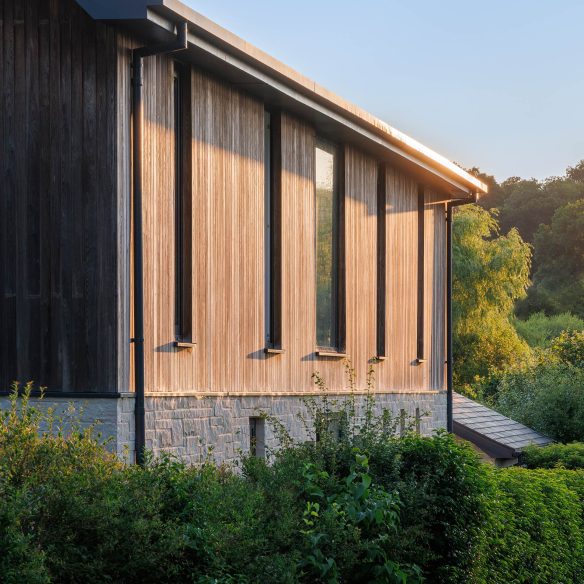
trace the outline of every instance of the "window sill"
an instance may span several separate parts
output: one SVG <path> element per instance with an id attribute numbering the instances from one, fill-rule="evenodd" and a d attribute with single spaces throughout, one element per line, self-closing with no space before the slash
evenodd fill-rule
<path id="1" fill-rule="evenodd" d="M 178 349 L 193 349 L 196 345 L 197 344 L 193 342 L 179 341 L 174 341 L 173 346 Z"/>
<path id="2" fill-rule="evenodd" d="M 318 350 L 318 348 L 315 352 L 316 356 L 320 357 L 331 358 L 341 359 L 349 357 L 347 353 L 338 352 L 333 350 Z"/>
<path id="3" fill-rule="evenodd" d="M 268 355 L 273 355 L 284 354 L 286 351 L 284 349 L 280 348 L 269 347 L 265 347 L 264 349 L 264 353 Z"/>

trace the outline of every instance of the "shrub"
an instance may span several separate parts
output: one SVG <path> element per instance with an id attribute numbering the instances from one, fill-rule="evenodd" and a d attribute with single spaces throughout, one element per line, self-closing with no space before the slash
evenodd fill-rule
<path id="1" fill-rule="evenodd" d="M 584 369 L 584 330 L 580 331 L 565 331 L 552 343 L 551 350 L 552 354 L 558 358 L 564 364 Z"/>
<path id="2" fill-rule="evenodd" d="M 550 346 L 553 340 L 557 337 L 564 331 L 584 331 L 584 320 L 570 313 L 565 313 L 548 316 L 543 312 L 539 312 L 529 316 L 527 320 L 514 319 L 513 323 L 520 336 L 533 348 L 546 348 Z"/>
<path id="3" fill-rule="evenodd" d="M 310 401 L 311 418 L 304 421 L 318 441 L 295 445 L 289 442 L 273 456 L 272 464 L 249 456 L 241 460 L 240 472 L 208 463 L 194 469 L 168 457 L 147 461 L 146 467 L 126 466 L 104 450 L 91 430 L 60 433 L 50 418 L 29 407 L 26 391 L 22 402 L 13 397 L 12 408 L 0 418 L 0 571 L 3 583 L 104 582 L 113 583 L 192 582 L 196 584 L 261 583 L 268 584 L 429 582 L 483 584 L 506 582 L 551 582 L 576 583 L 583 568 L 584 471 L 558 470 L 488 470 L 470 449 L 443 432 L 427 439 L 410 432 L 401 438 L 395 435 L 399 423 L 386 412 L 376 413 L 371 395 L 360 410 L 351 397 L 338 403 L 324 397 Z"/>
<path id="4" fill-rule="evenodd" d="M 548 469 L 559 468 L 563 468 L 572 470 L 577 469 L 584 469 L 584 443 L 578 442 L 567 444 L 552 444 L 544 447 L 530 446 L 525 449 L 522 454 L 522 463 L 528 468 L 544 468 Z"/>
<path id="5" fill-rule="evenodd" d="M 419 565 L 427 582 L 466 582 L 472 569 L 474 549 L 478 542 L 485 512 L 485 492 L 487 488 L 485 469 L 469 446 L 456 442 L 451 434 L 440 432 L 430 438 L 420 436 L 413 432 L 411 423 L 405 423 L 406 433 L 401 437 L 396 434 L 400 424 L 388 411 L 376 410 L 374 394 L 368 393 L 361 408 L 357 407 L 354 397 L 335 401 L 325 397 L 308 400 L 308 419 L 302 419 L 305 426 L 320 438 L 309 444 L 296 444 L 284 431 L 280 438 L 282 447 L 275 457 L 275 466 L 290 464 L 290 460 L 306 460 L 331 477 L 347 476 L 351 471 L 355 447 L 368 458 L 371 481 L 387 491 L 399 493 L 399 529 L 387 534 L 393 559 L 402 566 Z M 316 382 L 324 397 L 328 392 L 325 381 L 316 373 Z M 343 422 L 333 433 L 329 423 L 332 415 Z M 348 364 L 347 369 L 350 389 L 354 389 L 352 368 Z M 367 386 L 371 391 L 374 386 L 373 372 L 370 368 Z"/>
<path id="6" fill-rule="evenodd" d="M 485 518 L 485 507 L 488 488 L 486 469 L 479 461 L 475 453 L 467 445 L 456 442 L 452 435 L 441 432 L 431 438 L 427 438 L 412 434 L 385 444 L 378 443 L 372 446 L 371 459 L 375 461 L 374 474 L 386 488 L 396 488 L 402 497 L 403 505 L 400 516 L 401 528 L 396 545 L 398 558 L 405 562 L 417 562 L 422 568 L 427 581 L 448 583 L 467 582 L 476 560 L 475 552 L 481 536 L 481 531 Z"/>
<path id="7" fill-rule="evenodd" d="M 494 584 L 549 582 L 579 583 L 584 572 L 584 528 L 582 519 L 582 502 L 577 491 L 569 486 L 570 481 L 577 482 L 581 493 L 583 474 L 576 475 L 573 471 L 558 471 L 515 469 L 491 471 L 492 494 L 489 506 L 489 520 L 485 528 L 485 535 L 481 552 L 481 564 L 473 578 L 474 582 Z M 575 474 L 569 480 L 564 474 L 569 472 Z"/>
<path id="8" fill-rule="evenodd" d="M 552 362 L 543 362 L 532 368 L 523 368 L 493 377 L 481 390 L 481 397 L 501 413 L 561 442 L 584 441 L 584 369 L 567 364 Z"/>

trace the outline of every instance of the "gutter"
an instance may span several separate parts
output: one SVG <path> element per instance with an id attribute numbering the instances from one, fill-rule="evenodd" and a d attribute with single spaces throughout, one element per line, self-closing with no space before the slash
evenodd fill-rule
<path id="1" fill-rule="evenodd" d="M 452 238 L 453 208 L 459 206 L 478 202 L 478 195 L 475 191 L 471 199 L 457 200 L 447 203 L 446 215 L 447 231 L 447 286 L 446 297 L 447 357 L 446 361 L 447 371 L 447 432 L 453 433 L 453 330 L 452 307 L 452 278 L 453 274 L 452 261 Z"/>
<path id="2" fill-rule="evenodd" d="M 144 328 L 143 238 L 142 215 L 142 161 L 143 139 L 143 59 L 150 56 L 181 51 L 188 48 L 188 31 L 187 22 L 185 21 L 176 25 L 177 32 L 175 40 L 168 43 L 142 47 L 132 50 L 132 64 L 133 72 L 132 85 L 133 89 L 132 102 L 133 107 L 132 130 L 132 142 L 133 164 L 132 175 L 133 187 L 134 291 L 134 336 L 131 340 L 134 344 L 135 404 L 135 450 L 136 464 L 144 465 L 145 437 Z"/>

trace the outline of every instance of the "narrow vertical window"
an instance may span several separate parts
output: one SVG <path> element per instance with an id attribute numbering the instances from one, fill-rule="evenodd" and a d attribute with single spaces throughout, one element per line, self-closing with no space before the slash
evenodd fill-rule
<path id="1" fill-rule="evenodd" d="M 341 149 L 333 144 L 320 139 L 316 143 L 315 158 L 316 226 L 316 343 L 318 348 L 329 349 L 341 353 L 344 349 L 344 328 L 343 279 L 344 275 L 342 251 L 343 247 L 342 236 L 343 209 L 341 192 L 344 172 L 344 163 Z"/>
<path id="2" fill-rule="evenodd" d="M 249 422 L 250 448 L 250 455 L 257 457 L 265 457 L 265 421 L 263 418 L 255 417 L 250 417 Z"/>
<path id="3" fill-rule="evenodd" d="M 264 141 L 265 175 L 265 278 L 265 333 L 267 350 L 278 350 L 282 349 L 281 328 L 281 272 L 282 268 L 281 253 L 281 117 L 279 113 L 265 111 Z"/>
<path id="4" fill-rule="evenodd" d="M 177 342 L 192 342 L 192 213 L 191 146 L 190 83 L 190 68 L 175 62 L 173 85 L 174 127 L 174 168 L 175 172 L 174 191 L 175 225 L 175 336 Z"/>
<path id="5" fill-rule="evenodd" d="M 425 241 L 425 194 L 423 186 L 421 184 L 418 188 L 418 222 L 418 271 L 417 278 L 418 282 L 417 299 L 417 360 L 420 364 L 425 361 L 424 333 L 425 323 L 425 255 L 424 251 Z"/>
<path id="6" fill-rule="evenodd" d="M 385 163 L 380 163 L 378 167 L 377 196 L 377 357 L 381 359 L 385 358 L 386 354 L 385 328 L 386 320 L 386 168 Z"/>

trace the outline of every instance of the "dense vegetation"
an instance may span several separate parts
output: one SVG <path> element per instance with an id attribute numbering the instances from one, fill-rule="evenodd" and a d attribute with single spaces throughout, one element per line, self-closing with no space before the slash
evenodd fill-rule
<path id="1" fill-rule="evenodd" d="M 357 413 L 351 397 L 341 403 L 314 399 L 311 419 L 305 420 L 321 439 L 313 444 L 294 444 L 282 433 L 283 447 L 268 464 L 262 459 L 244 458 L 237 472 L 208 463 L 191 469 L 169 458 L 149 462 L 145 468 L 124 465 L 95 440 L 90 430 L 59 434 L 60 422 L 29 407 L 26 396 L 2 416 L 0 433 L 0 573 L 5 583 L 98 582 L 292 583 L 297 582 L 424 582 L 456 583 L 551 582 L 576 583 L 584 568 L 584 473 L 565 470 L 494 470 L 480 463 L 474 453 L 445 433 L 426 439 L 411 432 L 400 438 L 395 436 L 396 422 L 386 414 L 374 417 L 372 400 L 364 412 Z M 340 413 L 341 431 L 328 432 L 332 412 Z"/>
<path id="2" fill-rule="evenodd" d="M 522 455 L 522 464 L 528 468 L 544 468 L 548 469 L 561 468 L 572 470 L 579 469 L 584 469 L 584 443 L 575 443 L 563 444 L 557 443 L 542 447 L 531 446 L 526 448 Z"/>
<path id="3" fill-rule="evenodd" d="M 526 299 L 518 304 L 517 312 L 523 319 L 536 312 L 544 311 L 548 315 L 569 312 L 584 319 L 584 160 L 573 167 L 569 167 L 564 177 L 551 177 L 542 181 L 512 177 L 499 184 L 494 178 L 475 169 L 470 170 L 488 184 L 490 192 L 479 202 L 483 208 L 495 211 L 499 220 L 501 232 L 505 234 L 515 228 L 523 240 L 533 246 L 532 285 L 529 289 Z"/>
<path id="4" fill-rule="evenodd" d="M 553 177 L 544 181 L 511 178 L 500 184 L 492 177 L 473 171 L 490 185 L 490 193 L 477 206 L 463 207 L 455 214 L 454 235 L 454 319 L 455 379 L 457 389 L 562 442 L 584 439 L 584 160 L 572 168 L 568 168 L 564 177 Z"/>

